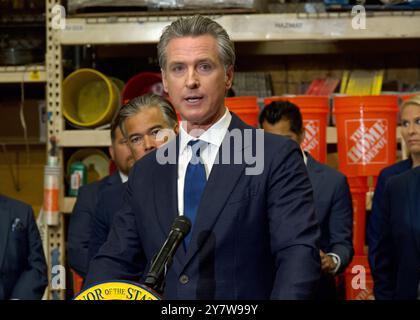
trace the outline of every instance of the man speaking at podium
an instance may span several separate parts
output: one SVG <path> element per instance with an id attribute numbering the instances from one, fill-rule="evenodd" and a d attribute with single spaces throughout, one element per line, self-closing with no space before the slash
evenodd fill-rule
<path id="1" fill-rule="evenodd" d="M 182 117 L 179 136 L 162 148 L 143 157 L 131 170 L 127 189 L 124 209 L 117 215 L 108 239 L 91 262 L 86 286 L 102 281 L 122 279 L 142 281 L 145 272 L 132 262 L 143 253 L 149 266 L 164 242 L 176 215 L 185 215 L 192 223 L 191 231 L 178 249 L 166 274 L 163 299 L 312 299 L 320 276 L 319 239 L 320 233 L 313 206 L 312 191 L 299 146 L 291 140 L 262 132 L 245 124 L 224 106 L 225 94 L 232 84 L 235 59 L 234 46 L 225 30 L 213 20 L 200 16 L 178 19 L 165 29 L 158 44 L 158 55 L 165 90 Z"/>

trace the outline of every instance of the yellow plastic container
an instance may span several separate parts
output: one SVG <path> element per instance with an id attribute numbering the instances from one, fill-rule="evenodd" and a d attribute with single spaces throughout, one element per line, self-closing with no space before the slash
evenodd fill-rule
<path id="1" fill-rule="evenodd" d="M 112 79 L 108 77 L 96 70 L 84 68 L 85 69 L 79 69 L 70 74 L 63 82 L 63 114 L 66 119 L 73 124 L 80 127 L 97 127 L 110 122 L 119 106 L 120 95 L 120 91 Z"/>

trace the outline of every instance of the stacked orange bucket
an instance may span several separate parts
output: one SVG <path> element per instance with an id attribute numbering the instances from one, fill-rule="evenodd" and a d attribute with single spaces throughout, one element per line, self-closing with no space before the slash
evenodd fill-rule
<path id="1" fill-rule="evenodd" d="M 254 127 L 258 127 L 258 119 L 259 109 L 256 96 L 240 96 L 236 97 L 229 97 L 225 98 L 225 104 L 229 109 L 231 111 L 235 113 L 243 121 L 249 125 Z"/>
<path id="2" fill-rule="evenodd" d="M 305 138 L 301 145 L 302 149 L 307 151 L 317 160 L 323 163 L 326 163 L 327 151 L 327 143 L 326 139 L 328 115 L 329 111 L 329 97 L 325 96 L 276 96 L 272 97 L 268 97 L 264 99 L 264 104 L 267 105 L 274 101 L 289 101 L 299 107 L 301 112 L 305 129 Z"/>
<path id="3" fill-rule="evenodd" d="M 368 190 L 367 180 L 368 176 L 376 177 L 382 169 L 396 162 L 396 129 L 398 106 L 398 97 L 394 95 L 381 95 L 379 96 L 335 96 L 333 102 L 333 110 L 336 120 L 339 167 L 340 171 L 347 175 L 352 193 L 354 205 L 354 220 L 355 226 L 354 235 L 355 255 L 364 255 L 366 216 L 365 206 L 359 205 Z"/>
<path id="4" fill-rule="evenodd" d="M 396 131 L 398 107 L 398 95 L 378 95 L 376 96 L 335 96 L 333 100 L 333 112 L 336 118 L 338 154 L 340 171 L 347 175 L 353 200 L 353 241 L 355 253 L 352 264 L 346 269 L 346 289 L 347 299 L 373 299 L 372 289 L 373 284 L 364 248 L 366 235 L 366 193 L 368 189 L 368 177 L 372 176 L 375 182 L 380 170 L 396 162 Z M 362 282 L 358 283 L 359 277 Z"/>
<path id="5" fill-rule="evenodd" d="M 336 117 L 336 122 L 338 142 L 339 167 L 342 172 L 349 176 L 377 176 L 381 169 L 394 163 L 396 159 L 396 127 L 398 107 L 398 97 L 395 95 L 384 95 L 380 96 L 338 96 L 334 97 L 334 113 Z"/>

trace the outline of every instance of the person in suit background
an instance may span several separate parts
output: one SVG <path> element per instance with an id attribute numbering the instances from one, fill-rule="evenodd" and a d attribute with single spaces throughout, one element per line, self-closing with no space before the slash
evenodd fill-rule
<path id="1" fill-rule="evenodd" d="M 118 126 L 126 138 L 134 159 L 136 161 L 140 160 L 143 156 L 157 148 L 171 139 L 178 133 L 178 121 L 175 110 L 169 101 L 160 96 L 152 94 L 148 94 L 134 98 L 121 108 L 117 117 Z M 93 258 L 106 240 L 110 229 L 113 218 L 117 211 L 123 206 L 124 202 L 123 196 L 126 189 L 126 183 L 110 187 L 101 194 L 94 214 L 91 220 L 89 250 L 89 261 Z"/>
<path id="2" fill-rule="evenodd" d="M 385 187 L 383 199 L 383 207 L 381 233 L 375 247 L 371 248 L 371 258 L 373 262 L 372 274 L 374 282 L 374 295 L 377 300 L 411 300 L 420 299 L 420 167 L 418 164 L 415 168 L 390 178 Z M 416 125 L 420 127 L 419 120 Z"/>
<path id="3" fill-rule="evenodd" d="M 91 262 L 85 286 L 104 280 L 117 279 L 138 280 L 143 271 L 133 261 L 141 251 L 149 264 L 164 242 L 176 216 L 184 215 L 192 221 L 192 230 L 178 249 L 166 274 L 163 298 L 168 299 L 309 299 L 314 298 L 320 275 L 319 228 L 314 210 L 312 190 L 299 146 L 289 139 L 265 133 L 247 125 L 225 107 L 224 98 L 232 84 L 235 60 L 234 46 L 225 30 L 216 22 L 206 17 L 196 16 L 177 20 L 165 29 L 158 44 L 158 56 L 165 90 L 182 118 L 178 137 L 164 146 L 146 155 L 132 167 L 128 182 L 124 212 L 115 216 L 108 239 Z"/>
<path id="4" fill-rule="evenodd" d="M 350 263 L 354 253 L 352 241 L 353 213 L 351 195 L 346 177 L 336 170 L 315 160 L 308 152 L 302 151 L 314 193 L 315 209 L 321 228 L 320 253 L 322 268 L 322 274 L 319 291 L 317 295 L 317 299 L 337 299 L 337 294 L 334 275 L 343 272 Z M 298 106 L 288 101 L 274 101 L 263 109 L 259 118 L 260 126 L 267 132 L 288 137 L 301 145 L 304 139 L 305 132 L 301 113 Z"/>
<path id="5" fill-rule="evenodd" d="M 0 300 L 13 299 L 17 299 L 34 300 L 41 299 L 43 295 L 48 282 L 47 266 L 40 236 L 33 214 L 32 208 L 28 205 L 16 200 L 0 195 Z"/>
<path id="6" fill-rule="evenodd" d="M 110 131 L 111 137 L 111 145 L 109 148 L 109 152 L 118 170 L 114 173 L 100 180 L 80 187 L 78 191 L 78 195 L 70 220 L 68 232 L 67 246 L 68 260 L 70 267 L 80 276 L 84 279 L 88 270 L 89 256 L 90 223 L 96 207 L 99 195 L 106 189 L 119 185 L 126 181 L 130 168 L 134 164 L 134 160 L 126 139 L 118 126 L 118 121 L 113 120 Z"/>
<path id="7" fill-rule="evenodd" d="M 371 270 L 375 268 L 375 262 L 373 258 L 373 252 L 377 246 L 381 232 L 382 218 L 385 210 L 384 203 L 384 191 L 387 181 L 392 177 L 403 173 L 419 165 L 420 165 L 420 95 L 417 95 L 404 102 L 401 107 L 401 134 L 404 141 L 410 154 L 408 159 L 401 161 L 382 170 L 378 178 L 374 194 L 372 205 L 372 210 L 369 219 L 367 231 L 367 238 L 369 249 L 368 257 Z"/>

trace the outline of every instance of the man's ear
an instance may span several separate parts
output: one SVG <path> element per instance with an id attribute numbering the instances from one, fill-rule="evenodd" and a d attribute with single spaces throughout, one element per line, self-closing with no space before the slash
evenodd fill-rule
<path id="1" fill-rule="evenodd" d="M 168 93 L 167 82 L 166 78 L 166 74 L 164 70 L 161 67 L 161 71 L 162 81 L 163 87 L 165 92 Z"/>
<path id="2" fill-rule="evenodd" d="M 115 154 L 112 144 L 109 148 L 109 152 L 112 160 L 115 161 Z"/>
<path id="3" fill-rule="evenodd" d="M 302 144 L 305 138 L 306 134 L 305 128 L 303 126 L 302 131 L 302 132 L 299 136 L 299 145 Z"/>
<path id="4" fill-rule="evenodd" d="M 179 124 L 177 123 L 174 128 L 174 131 L 176 135 L 179 133 Z"/>
<path id="5" fill-rule="evenodd" d="M 229 66 L 226 71 L 225 80 L 225 86 L 227 92 L 232 86 L 233 82 L 234 69 L 233 66 Z"/>

